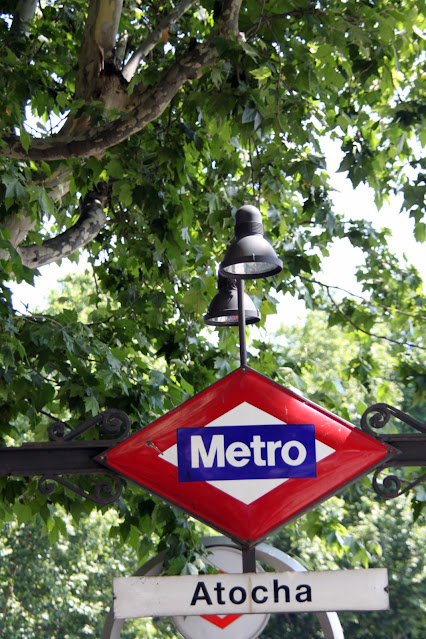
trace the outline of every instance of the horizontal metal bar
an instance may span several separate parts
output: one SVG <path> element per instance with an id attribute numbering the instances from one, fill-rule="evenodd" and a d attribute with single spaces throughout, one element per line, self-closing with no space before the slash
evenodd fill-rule
<path id="1" fill-rule="evenodd" d="M 392 434 L 380 435 L 377 439 L 397 450 L 396 454 L 394 455 L 383 464 L 384 467 L 426 466 L 426 434 L 414 434 L 411 433 L 407 434 Z"/>
<path id="2" fill-rule="evenodd" d="M 39 476 L 47 474 L 70 475 L 78 475 L 104 473 L 106 469 L 94 459 L 110 448 L 115 443 L 110 441 L 70 441 L 35 443 L 27 443 L 20 447 L 0 447 L 0 476 Z M 418 434 L 392 434 L 376 437 L 393 449 L 392 453 L 380 467 L 426 466 L 426 434 Z"/>
<path id="3" fill-rule="evenodd" d="M 106 469 L 93 458 L 104 453 L 112 444 L 111 440 L 107 442 L 99 441 L 84 441 L 82 442 L 62 442 L 34 443 L 26 444 L 20 447 L 0 447 L 0 476 L 22 476 L 26 477 L 50 474 L 73 475 L 93 474 L 97 473 L 104 474 Z"/>

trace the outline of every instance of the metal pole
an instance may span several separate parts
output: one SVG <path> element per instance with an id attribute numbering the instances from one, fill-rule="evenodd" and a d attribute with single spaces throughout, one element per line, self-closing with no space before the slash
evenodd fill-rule
<path id="1" fill-rule="evenodd" d="M 256 573 L 256 547 L 252 547 L 252 548 L 248 550 L 244 549 L 242 551 L 242 567 L 243 573 Z"/>
<path id="2" fill-rule="evenodd" d="M 247 366 L 246 338 L 245 329 L 245 319 L 244 296 L 244 283 L 242 279 L 237 279 L 238 306 L 239 328 L 240 354 L 240 363 L 241 367 Z"/>

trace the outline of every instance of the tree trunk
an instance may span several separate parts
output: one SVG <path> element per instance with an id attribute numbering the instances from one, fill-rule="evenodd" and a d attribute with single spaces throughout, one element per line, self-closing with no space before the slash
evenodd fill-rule
<path id="1" fill-rule="evenodd" d="M 87 116 L 78 118 L 70 117 L 58 135 L 45 138 L 32 138 L 28 150 L 23 149 L 20 138 L 14 135 L 2 136 L 6 146 L 0 147 L 0 153 L 11 158 L 35 161 L 59 161 L 74 158 L 102 157 L 107 149 L 122 142 L 145 127 L 160 116 L 185 83 L 200 77 L 206 67 L 212 67 L 218 58 L 218 52 L 215 45 L 215 37 L 228 38 L 238 34 L 238 17 L 242 0 L 224 0 L 218 25 L 206 40 L 193 45 L 163 73 L 156 85 L 149 87 L 138 84 L 130 97 L 127 91 L 128 80 L 136 73 L 138 65 L 160 38 L 165 25 L 173 25 L 195 2 L 190 0 L 181 0 L 170 13 L 162 19 L 144 43 L 137 48 L 134 55 L 124 69 L 125 77 L 117 67 L 115 53 L 117 31 L 122 9 L 122 0 L 92 0 L 89 5 L 88 14 L 79 55 L 75 97 L 89 103 L 96 99 L 102 101 L 107 109 L 119 109 L 125 113 L 115 121 L 93 126 Z M 84 202 L 81 219 L 72 227 L 57 237 L 46 241 L 42 246 L 25 247 L 20 244 L 35 223 L 23 213 L 9 219 L 6 224 L 10 232 L 13 246 L 18 249 L 24 264 L 33 268 L 58 260 L 79 249 L 96 236 L 106 219 L 102 209 L 102 198 L 93 193 L 88 195 Z M 60 188 L 67 193 L 71 170 L 65 165 L 59 172 L 63 179 L 54 185 L 53 199 L 59 197 Z M 20 14 L 34 5 L 33 0 L 22 0 L 18 5 L 22 10 Z"/>

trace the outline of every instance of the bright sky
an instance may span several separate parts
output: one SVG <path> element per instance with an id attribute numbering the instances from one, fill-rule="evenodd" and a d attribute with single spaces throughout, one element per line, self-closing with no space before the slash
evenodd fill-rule
<path id="1" fill-rule="evenodd" d="M 426 261 L 424 245 L 416 242 L 413 236 L 413 224 L 406 214 L 399 215 L 400 201 L 396 197 L 378 212 L 375 206 L 373 192 L 366 186 L 360 185 L 354 191 L 345 173 L 335 173 L 342 159 L 341 151 L 331 142 L 324 142 L 324 151 L 327 156 L 328 169 L 332 177 L 332 184 L 335 190 L 333 197 L 336 212 L 342 213 L 348 218 L 369 219 L 376 228 L 389 227 L 392 231 L 392 236 L 389 240 L 391 250 L 401 257 L 405 254 L 410 262 L 418 269 L 424 281 L 426 281 Z M 36 277 L 34 287 L 24 283 L 20 285 L 13 284 L 11 288 L 13 293 L 13 302 L 15 309 L 24 311 L 27 306 L 30 311 L 42 307 L 50 291 L 56 287 L 58 279 L 70 273 L 76 273 L 87 265 L 87 255 L 80 260 L 79 266 L 65 258 L 60 265 L 52 264 L 39 268 L 40 276 Z M 341 287 L 355 294 L 360 294 L 361 290 L 355 278 L 356 267 L 362 262 L 362 253 L 360 249 L 354 249 L 347 240 L 337 240 L 331 250 L 330 257 L 325 260 L 323 273 L 316 278 L 327 284 Z M 279 322 L 292 323 L 304 315 L 304 303 L 285 295 L 279 307 L 278 317 L 270 317 L 269 330 Z"/>
<path id="2" fill-rule="evenodd" d="M 389 249 L 402 259 L 406 256 L 408 262 L 417 268 L 424 282 L 426 282 L 426 260 L 425 245 L 416 241 L 413 234 L 414 222 L 408 218 L 407 214 L 400 214 L 399 211 L 403 200 L 402 196 L 390 198 L 390 203 L 383 206 L 379 212 L 376 208 L 372 189 L 362 184 L 354 190 L 346 172 L 336 173 L 344 155 L 338 146 L 330 140 L 323 140 L 322 147 L 327 159 L 327 169 L 331 176 L 331 184 L 335 190 L 332 196 L 335 211 L 343 214 L 345 218 L 369 220 L 376 229 L 389 228 L 393 234 L 388 239 Z M 330 251 L 330 256 L 324 260 L 322 273 L 314 278 L 326 284 L 340 287 L 359 295 L 363 293 L 355 277 L 356 270 L 363 262 L 362 251 L 351 246 L 349 240 L 342 239 L 335 242 Z M 280 303 L 277 316 L 268 317 L 266 329 L 273 330 L 278 322 L 290 324 L 302 319 L 306 311 L 303 300 L 297 300 L 286 294 Z"/>
<path id="3" fill-rule="evenodd" d="M 375 207 L 373 190 L 361 183 L 354 191 L 346 173 L 336 173 L 344 154 L 332 143 L 324 141 L 322 146 L 327 158 L 327 166 L 332 179 L 332 185 L 335 190 L 333 200 L 336 212 L 342 213 L 348 218 L 367 219 L 378 229 L 385 227 L 390 228 L 393 236 L 388 239 L 390 250 L 400 257 L 406 256 L 408 261 L 418 269 L 424 281 L 426 278 L 426 267 L 425 246 L 415 240 L 413 235 L 414 223 L 405 213 L 399 215 L 399 212 L 404 196 L 392 197 L 390 203 L 384 205 L 380 211 Z M 353 265 L 357 265 L 362 258 L 362 252 L 350 247 L 349 241 L 343 240 L 336 243 L 333 254 L 329 259 L 324 270 L 324 280 L 328 284 L 336 284 L 334 279 L 339 270 L 343 268 L 345 264 L 352 265 L 344 275 L 345 279 L 354 273 Z M 358 285 L 353 278 L 354 286 Z M 352 286 L 351 291 L 356 293 Z"/>

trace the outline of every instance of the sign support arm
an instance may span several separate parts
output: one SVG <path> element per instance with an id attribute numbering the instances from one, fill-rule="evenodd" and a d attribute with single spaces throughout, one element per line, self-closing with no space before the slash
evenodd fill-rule
<path id="1" fill-rule="evenodd" d="M 127 415 L 121 411 L 110 409 L 90 419 L 82 425 L 67 433 L 63 423 L 54 423 L 49 429 L 49 442 L 28 442 L 19 447 L 0 447 L 0 477 L 41 477 L 39 485 L 41 491 L 46 494 L 51 494 L 51 482 L 56 481 L 75 491 L 82 496 L 98 503 L 111 503 L 119 497 L 118 492 L 102 498 L 102 502 L 61 479 L 61 476 L 92 475 L 108 475 L 119 481 L 119 475 L 110 467 L 107 471 L 98 460 L 111 448 L 128 437 L 130 429 L 130 421 Z M 388 468 L 426 467 L 426 425 L 415 420 L 398 409 L 384 404 L 374 404 L 366 410 L 361 419 L 361 429 L 390 447 L 391 452 L 384 463 L 377 468 L 373 480 L 373 488 L 378 495 L 387 499 L 398 497 L 426 480 L 426 473 L 410 483 L 394 475 L 386 475 L 383 482 L 383 488 L 379 483 L 379 475 Z M 392 434 L 379 434 L 373 430 L 382 428 L 392 418 L 396 418 L 417 430 L 417 433 Z M 243 550 L 243 572 L 255 572 L 255 558 L 251 554 L 251 550 Z M 77 441 L 77 437 L 98 425 L 104 439 Z M 242 366 L 245 361 L 245 339 L 242 350 Z"/>

